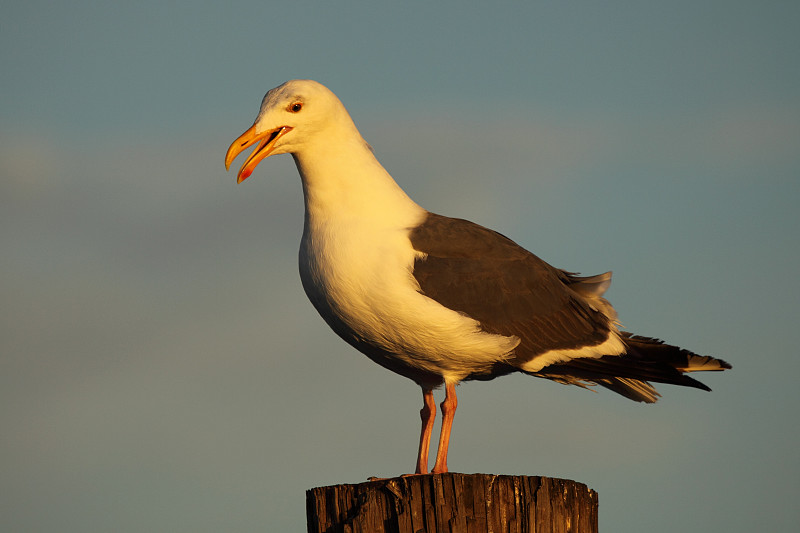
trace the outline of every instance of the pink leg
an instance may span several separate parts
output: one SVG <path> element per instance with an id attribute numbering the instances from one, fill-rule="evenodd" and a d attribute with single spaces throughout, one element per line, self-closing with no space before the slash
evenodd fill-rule
<path id="1" fill-rule="evenodd" d="M 451 430 L 454 417 L 457 406 L 457 398 L 455 390 L 455 384 L 451 383 L 446 383 L 446 396 L 444 400 L 441 404 L 441 408 L 443 417 L 439 444 L 435 463 L 432 472 L 435 473 L 444 473 L 448 472 L 447 461 L 447 457 Z"/>
<path id="2" fill-rule="evenodd" d="M 428 474 L 428 458 L 431 434 L 433 428 L 436 410 L 435 402 L 432 390 L 422 388 L 424 405 L 420 412 L 422 424 L 416 470 L 415 474 Z"/>

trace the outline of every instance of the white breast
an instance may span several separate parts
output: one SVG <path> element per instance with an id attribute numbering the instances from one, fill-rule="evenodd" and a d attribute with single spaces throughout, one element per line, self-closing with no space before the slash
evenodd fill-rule
<path id="1" fill-rule="evenodd" d="M 384 224 L 374 218 L 347 217 L 335 218 L 308 216 L 300 251 L 300 274 L 308 297 L 328 323 L 340 321 L 358 338 L 393 354 L 415 367 L 438 374 L 449 380 L 460 380 L 470 373 L 507 358 L 519 341 L 516 337 L 505 337 L 482 332 L 476 321 L 443 306 L 418 292 L 419 287 L 412 275 L 414 260 L 420 255 L 411 246 L 408 236 L 409 230 L 426 215 L 421 209 L 405 224 L 390 223 Z"/>

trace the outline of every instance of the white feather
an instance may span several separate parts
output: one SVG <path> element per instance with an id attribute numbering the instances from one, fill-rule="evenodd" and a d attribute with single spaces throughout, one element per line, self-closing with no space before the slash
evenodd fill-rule
<path id="1" fill-rule="evenodd" d="M 554 350 L 548 351 L 535 357 L 520 367 L 527 372 L 538 372 L 548 365 L 565 362 L 578 358 L 598 358 L 608 355 L 620 355 L 625 353 L 626 348 L 615 328 L 610 331 L 608 339 L 602 343 L 592 346 L 588 346 L 575 349 Z"/>

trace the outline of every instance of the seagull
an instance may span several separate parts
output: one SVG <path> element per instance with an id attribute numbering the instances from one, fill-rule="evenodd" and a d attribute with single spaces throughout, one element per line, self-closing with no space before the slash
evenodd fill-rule
<path id="1" fill-rule="evenodd" d="M 603 295 L 611 283 L 611 272 L 585 277 L 554 267 L 501 234 L 474 223 L 431 213 L 413 201 L 384 169 L 334 92 L 312 80 L 291 80 L 266 93 L 254 124 L 230 145 L 225 158 L 226 171 L 239 154 L 256 144 L 236 175 L 239 183 L 247 179 L 262 160 L 271 155 L 291 153 L 301 177 L 305 212 L 299 255 L 300 279 L 310 302 L 334 332 L 377 364 L 414 381 L 422 390 L 421 429 L 415 474 L 428 474 L 428 455 L 436 408 L 433 390 L 444 385 L 440 437 L 432 473 L 448 472 L 447 459 L 451 429 L 457 405 L 455 385 L 467 380 L 489 380 L 515 372 L 581 387 L 602 386 L 634 401 L 654 403 L 659 396 L 650 381 L 711 390 L 686 374 L 695 371 L 719 371 L 732 367 L 724 361 L 620 330 L 616 312 Z"/>

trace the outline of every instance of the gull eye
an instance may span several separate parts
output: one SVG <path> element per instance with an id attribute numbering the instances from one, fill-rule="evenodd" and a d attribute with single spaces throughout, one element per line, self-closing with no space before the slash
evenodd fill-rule
<path id="1" fill-rule="evenodd" d="M 303 106 L 301 102 L 297 102 L 292 104 L 289 106 L 289 111 L 293 113 L 297 113 L 300 112 Z"/>

